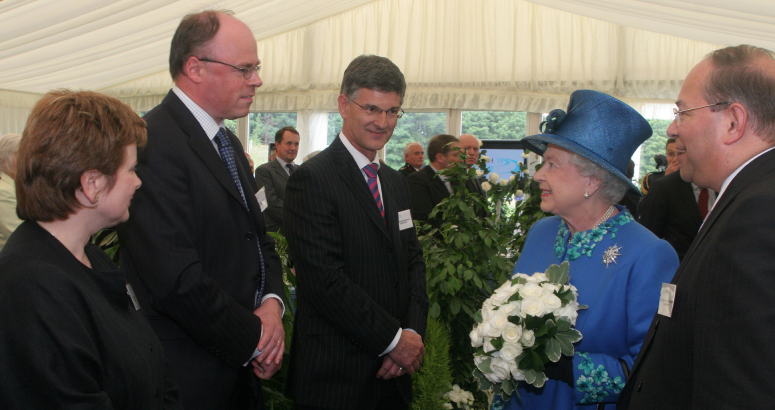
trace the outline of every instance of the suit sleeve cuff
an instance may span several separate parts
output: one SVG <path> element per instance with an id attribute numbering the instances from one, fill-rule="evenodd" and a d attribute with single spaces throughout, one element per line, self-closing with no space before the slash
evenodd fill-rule
<path id="1" fill-rule="evenodd" d="M 391 343 L 379 357 L 381 357 L 387 354 L 393 350 L 396 346 L 402 334 L 402 330 L 400 327 Z M 409 330 L 411 329 L 406 329 Z"/>

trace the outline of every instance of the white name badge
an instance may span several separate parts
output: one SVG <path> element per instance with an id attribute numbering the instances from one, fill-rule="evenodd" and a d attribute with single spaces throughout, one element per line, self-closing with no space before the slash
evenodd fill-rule
<path id="1" fill-rule="evenodd" d="M 268 205 L 266 197 L 265 188 L 266 187 L 262 187 L 256 194 L 256 198 L 260 207 L 261 212 L 265 211 Z"/>
<path id="2" fill-rule="evenodd" d="M 659 305 L 658 314 L 668 317 L 671 317 L 674 305 L 676 292 L 676 285 L 674 284 L 663 283 L 662 286 Z"/>
<path id="3" fill-rule="evenodd" d="M 402 211 L 398 212 L 399 230 L 404 230 L 414 226 L 412 220 L 411 214 L 409 209 Z"/>
<path id="4" fill-rule="evenodd" d="M 131 284 L 127 283 L 126 286 L 127 290 L 127 294 L 129 295 L 134 307 L 136 310 L 140 310 L 140 306 L 132 287 Z"/>

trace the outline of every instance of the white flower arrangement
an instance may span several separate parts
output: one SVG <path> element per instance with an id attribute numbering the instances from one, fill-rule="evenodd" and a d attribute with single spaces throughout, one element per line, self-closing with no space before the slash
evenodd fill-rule
<path id="1" fill-rule="evenodd" d="M 477 169 L 475 170 L 477 177 L 481 177 L 484 173 L 484 171 L 480 169 Z"/>
<path id="2" fill-rule="evenodd" d="M 491 191 L 489 190 L 493 187 L 492 186 L 489 182 L 485 181 L 486 182 L 482 182 L 481 185 L 482 189 L 486 192 Z"/>
<path id="3" fill-rule="evenodd" d="M 474 402 L 474 397 L 472 393 L 462 389 L 456 384 L 455 384 L 450 391 L 443 395 L 444 398 L 448 399 L 448 402 L 444 404 L 444 407 L 448 409 L 460 409 L 469 410 L 472 408 L 470 407 Z"/>
<path id="4" fill-rule="evenodd" d="M 522 381 L 541 388 L 547 379 L 543 372 L 548 362 L 557 362 L 562 355 L 572 356 L 574 352 L 573 344 L 582 339 L 581 333 L 574 328 L 579 310 L 587 308 L 577 303 L 577 289 L 569 283 L 569 262 L 564 262 L 560 265 L 552 265 L 543 273 L 536 273 L 531 276 L 518 273 L 494 291 L 493 295 L 484 302 L 481 310 L 474 315 L 477 324 L 470 333 L 472 345 L 476 349 L 474 360 L 476 367 L 474 374 L 479 380 L 479 388 L 484 391 L 490 389 L 506 398 L 517 391 L 517 382 Z"/>
<path id="5" fill-rule="evenodd" d="M 480 160 L 484 160 L 486 162 L 490 162 L 490 160 L 491 160 L 489 156 L 485 155 L 481 155 L 480 158 Z"/>
<path id="6" fill-rule="evenodd" d="M 489 179 L 491 183 L 495 183 L 498 181 L 500 177 L 497 173 L 493 172 L 489 175 Z"/>
<path id="7" fill-rule="evenodd" d="M 500 186 L 504 187 L 509 185 L 509 180 L 504 179 L 500 179 L 498 182 Z"/>

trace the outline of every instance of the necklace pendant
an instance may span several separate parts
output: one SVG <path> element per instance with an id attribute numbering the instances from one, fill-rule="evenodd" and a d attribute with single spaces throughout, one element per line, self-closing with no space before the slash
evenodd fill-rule
<path id="1" fill-rule="evenodd" d="M 606 264 L 606 268 L 608 268 L 610 263 L 616 264 L 616 258 L 622 254 L 619 251 L 623 248 L 612 245 L 603 253 L 603 261 L 602 263 Z"/>

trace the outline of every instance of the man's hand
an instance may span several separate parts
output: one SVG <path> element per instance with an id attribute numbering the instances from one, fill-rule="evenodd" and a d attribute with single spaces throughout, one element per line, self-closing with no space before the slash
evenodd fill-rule
<path id="1" fill-rule="evenodd" d="M 393 361 L 407 373 L 412 374 L 418 370 L 422 362 L 424 353 L 424 346 L 420 335 L 412 331 L 404 330 L 402 333 L 398 342 L 394 349 L 387 354 Z"/>
<path id="2" fill-rule="evenodd" d="M 258 309 L 253 313 L 261 319 L 263 331 L 262 336 L 258 344 L 258 349 L 263 352 L 256 358 L 257 364 L 264 364 L 265 369 L 273 367 L 270 362 L 274 362 L 274 365 L 280 365 L 282 361 L 285 344 L 285 335 L 282 323 L 282 307 L 278 300 L 274 298 L 267 298 Z"/>
<path id="3" fill-rule="evenodd" d="M 678 161 L 673 161 L 673 162 L 669 164 L 665 171 L 665 176 L 680 170 L 680 162 Z"/>
<path id="4" fill-rule="evenodd" d="M 386 380 L 401 376 L 405 374 L 404 369 L 397 364 L 391 359 L 389 355 L 385 355 L 383 358 L 383 364 L 377 374 L 377 378 L 382 378 Z"/>
<path id="5" fill-rule="evenodd" d="M 259 363 L 256 358 L 250 362 L 253 367 L 254 374 L 260 379 L 264 380 L 268 380 L 281 368 L 280 364 L 269 361 L 267 361 L 264 363 Z"/>

